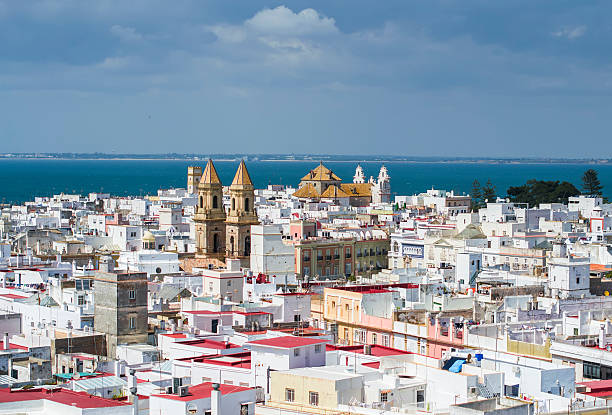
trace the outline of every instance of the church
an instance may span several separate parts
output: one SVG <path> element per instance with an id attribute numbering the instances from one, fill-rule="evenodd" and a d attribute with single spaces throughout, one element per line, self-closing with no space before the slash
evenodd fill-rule
<path id="1" fill-rule="evenodd" d="M 362 167 L 358 165 L 353 179 L 353 183 L 342 183 L 342 180 L 330 169 L 321 162 L 320 164 L 301 179 L 298 190 L 292 195 L 300 200 L 309 201 L 327 201 L 335 204 L 359 207 L 367 206 L 372 203 L 390 203 L 390 177 L 385 166 L 381 167 L 377 180 L 372 177 L 366 183 L 364 173 Z"/>
<path id="2" fill-rule="evenodd" d="M 197 191 L 197 207 L 194 217 L 196 236 L 196 258 L 212 260 L 211 263 L 221 263 L 228 259 L 239 259 L 242 267 L 249 266 L 251 242 L 250 230 L 252 225 L 259 224 L 255 208 L 255 202 L 254 187 L 244 161 L 241 161 L 233 180 L 228 189 L 230 203 L 227 212 L 224 206 L 223 199 L 223 186 L 212 160 L 209 159 L 201 175 L 197 174 L 202 170 L 197 167 L 190 167 L 188 173 L 188 187 Z"/>

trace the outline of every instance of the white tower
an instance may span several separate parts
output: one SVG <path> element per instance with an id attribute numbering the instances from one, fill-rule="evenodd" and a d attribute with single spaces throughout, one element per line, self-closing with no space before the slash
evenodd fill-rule
<path id="1" fill-rule="evenodd" d="M 357 184 L 361 184 L 365 183 L 365 176 L 362 168 L 358 163 L 353 180 L 353 183 Z"/>
<path id="2" fill-rule="evenodd" d="M 383 165 L 380 170 L 377 183 L 379 188 L 380 194 L 380 198 L 382 203 L 390 203 L 391 199 L 390 177 L 388 174 L 387 168 Z"/>

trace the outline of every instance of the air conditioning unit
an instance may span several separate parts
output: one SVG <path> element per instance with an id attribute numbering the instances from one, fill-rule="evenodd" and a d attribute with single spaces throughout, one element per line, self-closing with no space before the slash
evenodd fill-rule
<path id="1" fill-rule="evenodd" d="M 184 397 L 188 395 L 189 394 L 189 390 L 188 386 L 183 386 L 179 387 L 179 397 Z"/>

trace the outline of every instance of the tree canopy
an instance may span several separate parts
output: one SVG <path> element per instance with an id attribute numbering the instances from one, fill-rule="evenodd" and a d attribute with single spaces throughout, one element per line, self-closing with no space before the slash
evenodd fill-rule
<path id="1" fill-rule="evenodd" d="M 529 203 L 530 206 L 536 206 L 542 203 L 568 203 L 568 198 L 572 196 L 576 196 L 581 193 L 574 185 L 566 181 L 561 182 L 557 181 L 542 181 L 533 179 L 527 181 L 525 185 L 508 187 L 507 193 L 511 202 Z"/>
<path id="2" fill-rule="evenodd" d="M 488 179 L 484 187 L 482 189 L 482 199 L 484 203 L 482 204 L 486 204 L 486 202 L 491 203 L 495 203 L 496 201 L 497 196 L 495 187 L 492 183 L 490 179 Z"/>
<path id="3" fill-rule="evenodd" d="M 598 174 L 596 170 L 592 169 L 587 169 L 584 173 L 582 177 L 582 184 L 583 192 L 588 195 L 601 196 L 603 187 L 600 182 L 598 178 Z"/>

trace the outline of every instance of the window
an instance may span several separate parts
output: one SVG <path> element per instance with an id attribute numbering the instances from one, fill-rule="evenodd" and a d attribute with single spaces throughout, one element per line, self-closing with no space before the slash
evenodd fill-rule
<path id="1" fill-rule="evenodd" d="M 232 283 L 232 281 L 230 280 L 227 281 L 227 286 L 230 287 L 231 287 Z"/>
<path id="2" fill-rule="evenodd" d="M 377 334 L 375 333 L 373 333 L 371 339 L 372 337 L 372 344 L 375 345 L 377 344 Z"/>
<path id="3" fill-rule="evenodd" d="M 319 402 L 319 396 L 318 392 L 309 391 L 309 404 L 313 406 L 318 406 Z"/>
<path id="4" fill-rule="evenodd" d="M 384 392 L 380 392 L 380 402 L 388 402 L 388 392 L 386 391 Z"/>
<path id="5" fill-rule="evenodd" d="M 390 341 L 389 335 L 383 335 L 382 338 L 382 345 L 386 347 L 389 347 L 389 339 Z"/>
<path id="6" fill-rule="evenodd" d="M 129 290 L 129 298 L 130 300 L 134 300 L 136 297 L 136 291 L 132 289 L 133 290 Z"/>
<path id="7" fill-rule="evenodd" d="M 349 309 L 349 305 L 347 304 L 345 304 L 345 309 L 348 313 Z"/>
<path id="8" fill-rule="evenodd" d="M 294 402 L 295 398 L 295 391 L 294 389 L 286 388 L 285 391 L 285 401 L 290 402 Z"/>
<path id="9" fill-rule="evenodd" d="M 245 198 L 244 207 L 245 205 L 245 212 L 249 212 L 250 208 L 249 198 Z"/>
<path id="10" fill-rule="evenodd" d="M 209 282 L 209 291 L 212 292 L 213 290 L 213 282 Z"/>
<path id="11" fill-rule="evenodd" d="M 573 330 L 574 334 L 574 336 L 578 336 L 579 334 L 579 330 L 578 328 L 574 328 Z"/>
<path id="12" fill-rule="evenodd" d="M 294 356 L 297 357 L 300 355 L 300 350 L 299 348 L 295 348 L 294 351 Z"/>
<path id="13" fill-rule="evenodd" d="M 80 306 L 84 305 L 85 304 L 84 297 L 82 296 L 78 296 L 77 300 L 77 304 Z"/>
<path id="14" fill-rule="evenodd" d="M 213 209 L 217 209 L 218 207 L 218 196 L 214 195 L 216 196 L 213 196 L 213 204 L 212 202 L 213 206 Z M 201 207 L 203 207 L 202 205 Z"/>
<path id="15" fill-rule="evenodd" d="M 315 353 L 320 353 L 322 349 L 322 348 L 321 344 L 316 344 L 315 347 Z"/>
<path id="16" fill-rule="evenodd" d="M 580 284 L 580 279 L 578 276 L 576 279 L 576 284 Z"/>
<path id="17" fill-rule="evenodd" d="M 241 382 L 238 384 L 242 387 L 249 387 L 249 384 L 246 382 Z"/>
<path id="18" fill-rule="evenodd" d="M 236 199 L 232 198 L 231 203 L 231 210 L 235 210 L 235 200 Z"/>
<path id="19" fill-rule="evenodd" d="M 136 318 L 134 317 L 130 317 L 129 324 L 129 328 L 131 329 L 135 329 L 136 327 Z"/>
<path id="20" fill-rule="evenodd" d="M 233 381 L 231 380 L 227 380 L 227 379 L 223 382 L 224 384 L 233 385 Z"/>

